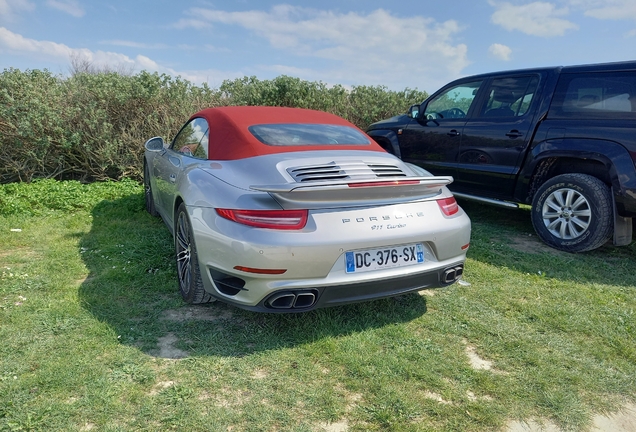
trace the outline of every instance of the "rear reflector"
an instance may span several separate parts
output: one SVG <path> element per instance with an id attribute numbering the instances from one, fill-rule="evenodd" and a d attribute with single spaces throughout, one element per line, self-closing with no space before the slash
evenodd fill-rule
<path id="1" fill-rule="evenodd" d="M 284 230 L 300 230 L 306 226 L 308 215 L 308 210 L 247 210 L 225 209 L 216 209 L 217 214 L 224 218 L 231 220 L 238 223 L 254 227 L 261 228 Z"/>
<path id="2" fill-rule="evenodd" d="M 237 270 L 249 273 L 263 274 L 274 275 L 284 274 L 287 270 L 285 269 L 264 269 L 252 268 L 241 266 L 235 266 L 234 269 Z"/>
<path id="3" fill-rule="evenodd" d="M 394 180 L 392 181 L 366 182 L 356 183 L 348 183 L 348 187 L 352 188 L 361 187 L 375 187 L 392 186 L 407 185 L 411 185 L 420 184 L 420 180 Z"/>
<path id="4" fill-rule="evenodd" d="M 447 198 L 436 200 L 440 208 L 445 215 L 450 216 L 455 214 L 459 211 L 459 207 L 454 197 Z"/>

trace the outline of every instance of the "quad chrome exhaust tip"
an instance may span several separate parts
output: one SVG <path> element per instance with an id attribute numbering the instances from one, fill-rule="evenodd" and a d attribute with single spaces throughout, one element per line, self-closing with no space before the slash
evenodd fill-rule
<path id="1" fill-rule="evenodd" d="M 305 290 L 301 291 L 289 291 L 279 292 L 272 295 L 265 301 L 265 305 L 270 308 L 277 309 L 305 309 L 314 306 L 317 300 L 317 291 L 313 290 L 308 291 Z"/>
<path id="2" fill-rule="evenodd" d="M 462 264 L 453 267 L 445 269 L 442 276 L 442 283 L 447 284 L 451 284 L 455 282 L 460 279 L 463 274 L 464 265 Z"/>

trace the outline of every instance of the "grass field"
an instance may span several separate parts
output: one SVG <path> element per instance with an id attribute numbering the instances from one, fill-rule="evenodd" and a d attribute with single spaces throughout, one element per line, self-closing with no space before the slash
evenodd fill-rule
<path id="1" fill-rule="evenodd" d="M 595 413 L 611 411 L 636 398 L 636 245 L 617 249 L 609 245 L 591 253 L 572 255 L 546 248 L 534 235 L 527 210 L 507 210 L 460 202 L 473 221 L 473 235 L 463 284 L 385 300 L 290 315 L 255 314 L 218 303 L 196 307 L 184 305 L 178 295 L 171 238 L 163 223 L 144 212 L 142 188 L 133 182 L 86 184 L 47 181 L 0 187 L 0 431 L 128 431 L 132 430 L 243 431 L 469 431 L 504 430 L 511 419 L 549 420 L 564 429 L 584 430 Z"/>

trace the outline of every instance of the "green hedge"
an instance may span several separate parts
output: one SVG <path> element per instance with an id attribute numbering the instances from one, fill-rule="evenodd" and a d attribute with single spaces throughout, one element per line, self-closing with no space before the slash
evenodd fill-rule
<path id="1" fill-rule="evenodd" d="M 128 178 L 141 179 L 143 144 L 149 137 L 160 136 L 170 140 L 191 114 L 205 107 L 229 105 L 263 105 L 303 107 L 331 112 L 344 117 L 363 129 L 373 122 L 406 111 L 411 104 L 420 102 L 428 96 L 425 92 L 408 89 L 398 92 L 379 86 L 356 86 L 349 90 L 340 85 L 328 86 L 321 82 L 310 82 L 282 75 L 270 81 L 249 77 L 224 81 L 219 89 L 211 89 L 206 85 L 198 86 L 179 78 L 145 72 L 130 76 L 111 72 L 97 73 L 77 73 L 67 79 L 45 70 L 28 70 L 6 69 L 0 76 L 0 182 L 29 181 L 39 178 L 75 179 L 85 181 Z"/>

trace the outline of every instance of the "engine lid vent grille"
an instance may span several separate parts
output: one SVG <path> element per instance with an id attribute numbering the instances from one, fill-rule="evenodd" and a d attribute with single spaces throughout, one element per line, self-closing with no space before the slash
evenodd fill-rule
<path id="1" fill-rule="evenodd" d="M 291 167 L 287 169 L 288 174 L 291 175 L 296 182 L 322 181 L 337 180 L 359 180 L 379 178 L 383 178 L 406 177 L 407 175 L 398 166 L 387 164 L 371 164 L 361 161 L 350 161 L 341 163 L 331 162 L 326 164 L 320 165 L 296 167 Z"/>

